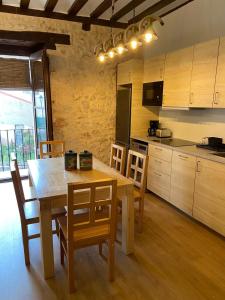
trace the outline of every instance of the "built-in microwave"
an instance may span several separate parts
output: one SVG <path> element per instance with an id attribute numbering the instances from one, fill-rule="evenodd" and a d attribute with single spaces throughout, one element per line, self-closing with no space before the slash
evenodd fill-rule
<path id="1" fill-rule="evenodd" d="M 143 86 L 143 94 L 142 105 L 145 106 L 162 106 L 163 94 L 163 81 L 156 81 L 158 82 L 144 83 Z"/>

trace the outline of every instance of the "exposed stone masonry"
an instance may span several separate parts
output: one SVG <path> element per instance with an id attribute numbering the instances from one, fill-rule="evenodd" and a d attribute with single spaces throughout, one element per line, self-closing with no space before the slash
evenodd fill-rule
<path id="1" fill-rule="evenodd" d="M 54 135 L 55 139 L 63 139 L 66 143 L 66 149 L 73 149 L 77 151 L 81 151 L 85 149 L 92 151 L 95 156 L 105 162 L 109 162 L 110 145 L 114 138 L 115 134 L 115 118 L 116 72 L 115 63 L 100 65 L 93 54 L 93 49 L 97 42 L 107 37 L 110 29 L 97 26 L 92 26 L 91 31 L 87 32 L 81 30 L 81 24 L 56 20 L 8 14 L 2 13 L 0 16 L 0 30 L 16 30 L 52 32 L 70 34 L 71 38 L 71 46 L 58 45 L 56 51 L 48 51 L 50 61 L 52 102 Z"/>

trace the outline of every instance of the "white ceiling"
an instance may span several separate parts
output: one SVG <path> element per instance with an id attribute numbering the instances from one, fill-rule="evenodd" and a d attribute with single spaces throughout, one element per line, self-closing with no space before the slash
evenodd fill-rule
<path id="1" fill-rule="evenodd" d="M 89 0 L 79 12 L 78 15 L 81 16 L 89 16 L 90 14 L 103 0 Z M 73 4 L 74 0 L 59 0 L 54 10 L 56 12 L 67 13 L 72 4 Z M 134 10 L 136 15 L 137 15 L 149 7 L 160 1 L 160 0 L 146 0 Z M 29 8 L 33 9 L 44 10 L 45 4 L 48 0 L 31 0 L 30 3 Z M 181 4 L 188 0 L 176 0 L 175 2 L 169 5 L 165 8 L 157 12 L 155 15 L 160 15 Z M 119 11 L 119 10 L 132 0 L 118 0 L 115 4 L 115 12 Z M 9 5 L 19 7 L 20 5 L 20 0 L 3 0 L 3 5 Z M 101 15 L 100 18 L 107 19 L 111 18 L 111 7 Z M 126 15 L 122 17 L 119 21 L 126 22 L 133 17 L 133 12 L 131 12 Z"/>

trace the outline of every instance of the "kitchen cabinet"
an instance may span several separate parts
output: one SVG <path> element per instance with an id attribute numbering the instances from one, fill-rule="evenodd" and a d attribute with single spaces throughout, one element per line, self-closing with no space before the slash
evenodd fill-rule
<path id="1" fill-rule="evenodd" d="M 167 148 L 153 145 L 149 145 L 148 151 L 149 155 L 149 160 L 147 178 L 147 189 L 153 192 L 159 196 L 166 200 L 169 200 L 170 192 L 170 182 L 171 166 L 172 150 Z"/>
<path id="2" fill-rule="evenodd" d="M 225 164 L 223 164 L 204 159 L 197 159 L 197 167 L 195 188 L 194 197 L 193 216 L 201 222 L 225 236 L 225 195 L 224 191 L 225 185 Z"/>
<path id="3" fill-rule="evenodd" d="M 192 107 L 213 108 L 215 82 L 218 56 L 219 43 L 219 39 L 215 39 L 210 41 L 198 44 L 194 46 L 194 52 L 192 74 L 191 81 L 190 102 L 189 106 Z"/>
<path id="4" fill-rule="evenodd" d="M 152 57 L 148 59 L 144 60 L 144 80 L 143 78 L 144 83 L 151 82 L 162 81 L 164 78 L 164 73 L 165 59 L 165 55 L 159 55 L 161 56 Z"/>
<path id="5" fill-rule="evenodd" d="M 153 156 L 155 158 L 157 158 L 167 162 L 171 162 L 172 156 L 172 150 L 165 147 L 163 147 L 156 145 L 150 144 L 149 147 L 148 152 L 150 157 Z"/>
<path id="6" fill-rule="evenodd" d="M 117 69 L 117 85 L 119 85 L 130 84 L 132 81 L 132 73 L 131 75 L 132 69 L 132 61 L 126 61 L 126 62 L 118 64 Z"/>
<path id="7" fill-rule="evenodd" d="M 190 87 L 192 67 L 193 57 L 193 51 L 194 47 L 190 47 L 166 54 L 166 58 L 165 67 L 164 82 L 163 101 L 163 106 L 174 107 L 189 107 L 190 91 Z"/>
<path id="8" fill-rule="evenodd" d="M 225 79 L 224 81 L 225 75 L 225 37 L 224 37 L 220 39 L 219 51 L 218 60 L 217 73 L 216 77 L 215 92 L 213 106 L 215 108 L 225 108 Z"/>
<path id="9" fill-rule="evenodd" d="M 186 213 L 192 215 L 193 208 L 194 192 L 195 179 L 196 169 L 196 157 L 178 152 L 173 150 L 172 164 L 171 173 L 171 189 L 169 202 L 171 203 Z"/>

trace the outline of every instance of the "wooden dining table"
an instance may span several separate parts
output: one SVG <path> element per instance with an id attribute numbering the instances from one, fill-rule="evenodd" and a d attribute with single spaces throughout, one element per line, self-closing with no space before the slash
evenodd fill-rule
<path id="1" fill-rule="evenodd" d="M 67 184 L 73 182 L 83 182 L 108 179 L 111 178 L 117 179 L 117 197 L 122 200 L 122 250 L 126 255 L 133 253 L 134 249 L 134 211 L 133 188 L 133 182 L 121 175 L 115 170 L 111 168 L 97 159 L 93 157 L 93 169 L 88 171 L 75 170 L 73 171 L 65 171 L 64 164 L 64 157 L 54 158 L 28 160 L 28 168 L 30 184 L 33 186 L 36 196 L 40 204 L 40 225 L 41 245 L 44 276 L 46 280 L 54 276 L 54 255 L 53 248 L 52 227 L 51 210 L 52 208 L 63 207 L 66 205 L 67 195 Z"/>

